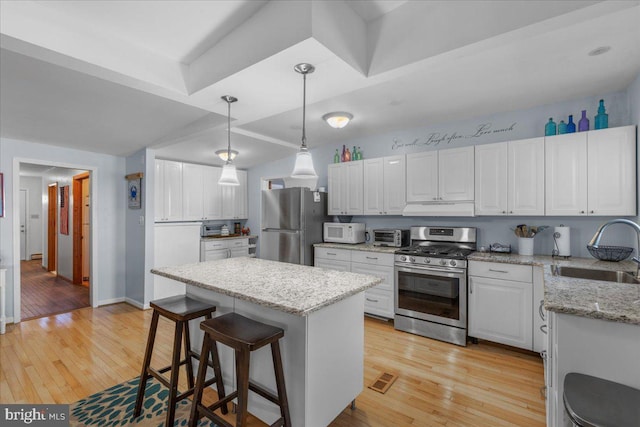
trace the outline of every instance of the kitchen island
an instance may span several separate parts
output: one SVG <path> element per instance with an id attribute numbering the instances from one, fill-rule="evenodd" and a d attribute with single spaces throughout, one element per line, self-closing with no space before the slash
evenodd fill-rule
<path id="1" fill-rule="evenodd" d="M 285 333 L 281 346 L 287 392 L 293 426 L 307 427 L 327 425 L 360 394 L 363 388 L 364 338 L 364 291 L 378 284 L 382 280 L 373 276 L 252 258 L 231 258 L 227 259 L 152 269 L 152 273 L 186 284 L 186 293 L 195 297 L 209 300 L 217 306 L 216 315 L 232 312 L 284 329 Z M 275 391 L 275 381 L 269 347 L 264 347 L 251 354 L 251 379 L 261 385 Z M 270 425 L 280 416 L 277 406 L 249 393 L 249 412 Z M 227 392 L 235 390 L 234 355 L 230 348 L 219 346 L 224 381 Z M 190 329 L 193 346 L 197 348 L 202 341 L 202 333 L 195 323 Z"/>

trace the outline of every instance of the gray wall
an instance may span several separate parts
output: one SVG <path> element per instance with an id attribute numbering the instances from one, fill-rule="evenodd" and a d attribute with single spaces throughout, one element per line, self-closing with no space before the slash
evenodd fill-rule
<path id="1" fill-rule="evenodd" d="M 126 286 L 125 291 L 126 298 L 139 304 L 144 304 L 145 250 L 145 241 L 146 207 L 145 203 L 148 195 L 146 186 L 148 177 L 145 160 L 146 150 L 141 150 L 126 158 L 126 165 L 125 174 L 130 174 L 140 172 L 144 174 L 142 181 L 141 195 L 142 199 L 141 209 L 130 209 L 127 205 L 125 208 L 125 240 L 126 244 L 125 267 Z M 127 181 L 122 179 L 122 190 L 126 195 L 127 187 Z"/>
<path id="2" fill-rule="evenodd" d="M 609 127 L 616 127 L 639 123 L 638 78 L 627 90 L 523 110 L 478 117 L 474 119 L 448 123 L 436 126 L 403 130 L 391 133 L 344 141 L 345 145 L 352 150 L 354 145 L 360 147 L 365 159 L 398 154 L 407 154 L 431 150 L 514 140 L 543 136 L 545 124 L 550 116 L 558 123 L 562 118 L 566 123 L 568 114 L 573 114 L 575 123 L 580 117 L 582 109 L 586 110 L 592 130 L 599 99 L 604 99 L 609 117 Z M 605 217 L 490 217 L 456 218 L 385 216 L 354 216 L 352 222 L 365 222 L 368 229 L 386 227 L 408 227 L 414 225 L 434 225 L 473 226 L 479 228 L 478 243 L 482 245 L 498 242 L 516 245 L 517 240 L 511 229 L 518 224 L 557 226 L 561 224 L 571 227 L 571 252 L 573 256 L 589 257 L 586 244 L 601 223 L 611 218 Z M 252 168 L 248 171 L 249 219 L 248 225 L 255 232 L 259 230 L 260 206 L 260 179 L 265 177 L 288 176 L 292 170 L 295 154 L 287 158 Z M 319 147 L 311 150 L 319 178 L 318 187 L 327 187 L 327 166 L 332 162 L 336 147 L 342 150 L 342 143 Z M 635 247 L 635 239 L 626 227 L 610 228 L 602 244 L 615 244 Z M 553 248 L 552 233 L 548 229 L 535 238 L 535 254 L 550 254 Z M 482 125 L 487 133 L 477 132 Z M 313 147 L 313 135 L 307 136 Z"/>

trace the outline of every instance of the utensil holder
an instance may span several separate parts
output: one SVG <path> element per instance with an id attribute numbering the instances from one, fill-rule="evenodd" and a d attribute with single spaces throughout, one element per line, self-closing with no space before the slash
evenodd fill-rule
<path id="1" fill-rule="evenodd" d="M 535 238 L 531 238 L 519 237 L 518 240 L 518 253 L 521 255 L 533 255 L 534 239 Z"/>

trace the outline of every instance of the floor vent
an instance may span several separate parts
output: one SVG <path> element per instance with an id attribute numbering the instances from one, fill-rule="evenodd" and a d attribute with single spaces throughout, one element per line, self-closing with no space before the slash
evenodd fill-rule
<path id="1" fill-rule="evenodd" d="M 381 393 L 385 393 L 391 386 L 397 378 L 397 375 L 385 372 L 378 376 L 369 387 L 369 388 L 373 390 Z"/>

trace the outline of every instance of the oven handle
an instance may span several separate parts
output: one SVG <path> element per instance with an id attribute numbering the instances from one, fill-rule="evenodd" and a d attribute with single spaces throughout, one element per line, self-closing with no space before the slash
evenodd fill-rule
<path id="1" fill-rule="evenodd" d="M 465 274 L 465 270 L 460 269 L 446 268 L 428 267 L 414 266 L 410 267 L 402 266 L 396 266 L 396 270 L 404 272 L 413 272 L 417 271 L 422 272 L 434 272 L 438 273 L 438 272 L 462 275 Z"/>

